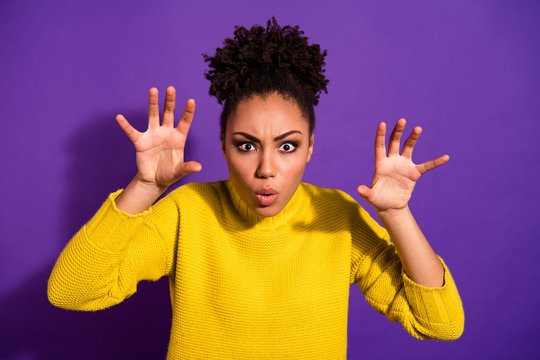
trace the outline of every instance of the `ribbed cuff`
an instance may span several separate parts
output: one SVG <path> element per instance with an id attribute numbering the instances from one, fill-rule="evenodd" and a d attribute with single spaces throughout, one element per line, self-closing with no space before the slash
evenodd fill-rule
<path id="1" fill-rule="evenodd" d="M 96 213 L 85 226 L 85 231 L 89 241 L 94 245 L 104 250 L 115 252 L 120 252 L 125 249 L 132 235 L 144 221 L 147 216 L 152 213 L 152 207 L 138 214 L 129 214 L 117 208 L 115 200 L 123 191 L 123 188 L 110 194 L 107 199 Z"/>
<path id="2" fill-rule="evenodd" d="M 453 322 L 462 316 L 462 303 L 457 289 L 453 279 L 447 267 L 442 258 L 438 257 L 443 265 L 444 271 L 444 285 L 440 287 L 427 287 L 419 284 L 410 279 L 402 268 L 402 275 L 404 283 L 404 287 L 407 298 L 412 307 L 414 312 L 419 319 L 431 324 L 439 324 Z"/>

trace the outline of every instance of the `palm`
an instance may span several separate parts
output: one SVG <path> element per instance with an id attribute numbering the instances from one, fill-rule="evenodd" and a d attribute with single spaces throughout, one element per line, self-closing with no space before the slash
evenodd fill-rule
<path id="1" fill-rule="evenodd" d="M 386 154 L 385 143 L 385 134 L 386 126 L 383 122 L 379 126 L 375 142 L 375 170 L 370 189 L 364 185 L 358 187 L 359 194 L 378 211 L 382 211 L 390 209 L 400 209 L 405 207 L 410 199 L 415 185 L 420 176 L 426 172 L 448 161 L 449 157 L 445 155 L 433 160 L 417 165 L 412 162 L 412 152 L 421 132 L 420 128 L 416 127 L 406 141 L 401 154 L 399 154 L 400 138 L 405 126 L 405 120 L 401 119 L 396 125 L 391 135 L 389 144 L 388 155 Z"/>
<path id="2" fill-rule="evenodd" d="M 153 180 L 160 184 L 166 184 L 174 182 L 176 177 L 175 170 L 178 165 L 184 163 L 184 146 L 187 138 L 173 128 L 160 127 L 153 130 L 151 129 L 141 135 L 139 139 L 134 144 L 136 151 L 136 160 L 138 169 L 143 180 L 150 182 Z"/>
<path id="3" fill-rule="evenodd" d="M 194 108 L 194 101 L 188 100 L 184 111 L 177 127 L 174 127 L 175 89 L 171 87 L 167 89 L 162 125 L 160 125 L 158 105 L 158 95 L 157 90 L 150 89 L 149 102 L 149 124 L 146 132 L 140 133 L 132 127 L 122 115 L 116 116 L 119 124 L 134 144 L 136 151 L 136 161 L 140 179 L 145 182 L 163 186 L 168 186 L 183 176 L 191 172 L 200 170 L 200 164 L 192 161 L 187 163 L 184 162 L 184 150 L 188 132 L 193 118 Z"/>

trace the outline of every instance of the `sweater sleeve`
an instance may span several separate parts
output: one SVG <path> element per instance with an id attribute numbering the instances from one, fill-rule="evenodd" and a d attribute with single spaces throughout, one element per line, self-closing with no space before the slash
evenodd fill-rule
<path id="1" fill-rule="evenodd" d="M 442 287 L 426 287 L 412 281 L 404 271 L 400 259 L 394 246 L 391 242 L 388 233 L 358 205 L 358 214 L 353 221 L 352 242 L 351 282 L 356 283 L 365 296 L 367 301 L 375 310 L 384 315 L 391 321 L 400 322 L 407 332 L 419 339 L 454 340 L 460 337 L 464 328 L 464 313 L 460 297 L 456 285 L 448 268 L 443 259 L 439 257 L 444 269 L 444 282 Z"/>
<path id="2" fill-rule="evenodd" d="M 59 256 L 49 278 L 47 292 L 49 301 L 55 306 L 72 310 L 92 311 L 106 308 L 118 304 L 136 292 L 138 282 L 142 280 L 156 281 L 163 276 L 171 274 L 175 261 L 175 251 L 178 231 L 179 215 L 177 205 L 167 195 L 144 212 L 134 215 L 122 211 L 117 208 L 115 200 L 124 190 L 120 189 L 110 195 L 95 214 L 70 240 Z"/>

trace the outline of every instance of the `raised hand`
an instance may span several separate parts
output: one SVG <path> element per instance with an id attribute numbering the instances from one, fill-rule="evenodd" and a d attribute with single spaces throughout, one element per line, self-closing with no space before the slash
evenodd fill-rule
<path id="1" fill-rule="evenodd" d="M 390 137 L 389 141 L 388 156 L 386 153 L 385 142 L 386 124 L 381 122 L 377 130 L 377 134 L 375 140 L 375 170 L 372 182 L 370 187 L 363 185 L 358 186 L 357 190 L 361 196 L 379 212 L 394 209 L 402 209 L 406 207 L 411 196 L 415 185 L 420 176 L 429 171 L 443 164 L 449 160 L 449 155 L 444 155 L 432 160 L 417 165 L 412 162 L 412 155 L 414 147 L 422 131 L 420 127 L 415 127 L 410 135 L 405 142 L 401 154 L 399 154 L 400 142 L 401 137 L 405 128 L 406 120 L 402 118 L 397 123 Z"/>
<path id="2" fill-rule="evenodd" d="M 148 128 L 143 134 L 132 127 L 122 114 L 118 114 L 115 118 L 122 129 L 133 143 L 136 150 L 136 161 L 138 170 L 137 179 L 147 185 L 165 188 L 187 174 L 200 171 L 202 167 L 200 163 L 194 161 L 184 162 L 184 150 L 188 132 L 193 119 L 195 108 L 195 102 L 192 98 L 187 101 L 184 111 L 177 126 L 174 127 L 174 116 L 176 92 L 174 87 L 169 86 L 166 91 L 166 96 L 163 115 L 163 121 L 160 126 L 158 102 L 158 89 L 153 87 L 149 92 L 148 121 Z"/>

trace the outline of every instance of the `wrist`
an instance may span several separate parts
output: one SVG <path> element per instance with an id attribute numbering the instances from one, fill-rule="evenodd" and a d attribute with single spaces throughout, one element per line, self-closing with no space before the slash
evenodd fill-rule
<path id="1" fill-rule="evenodd" d="M 141 181 L 138 173 L 118 197 L 117 197 L 115 202 L 118 209 L 131 214 L 138 214 L 149 208 L 161 195 L 167 188 L 167 187 L 160 186 Z"/>
<path id="2" fill-rule="evenodd" d="M 168 186 L 164 185 L 160 185 L 154 182 L 145 181 L 142 177 L 138 171 L 137 173 L 131 182 L 128 186 L 133 188 L 137 190 L 137 193 L 142 194 L 146 194 L 149 196 L 153 196 L 157 195 L 158 197 L 167 190 Z"/>
<path id="3" fill-rule="evenodd" d="M 399 208 L 377 209 L 375 209 L 378 216 L 382 220 L 402 217 L 411 213 L 407 203 L 404 207 Z"/>

